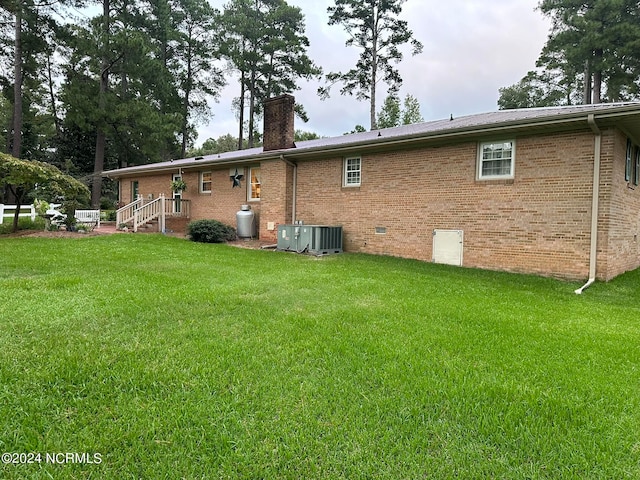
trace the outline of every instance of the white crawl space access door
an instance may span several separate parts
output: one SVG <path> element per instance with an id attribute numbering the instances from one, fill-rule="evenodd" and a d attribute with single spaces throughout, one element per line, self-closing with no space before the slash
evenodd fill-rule
<path id="1" fill-rule="evenodd" d="M 463 230 L 433 230 L 433 262 L 438 263 L 458 266 L 462 266 L 463 258 Z"/>

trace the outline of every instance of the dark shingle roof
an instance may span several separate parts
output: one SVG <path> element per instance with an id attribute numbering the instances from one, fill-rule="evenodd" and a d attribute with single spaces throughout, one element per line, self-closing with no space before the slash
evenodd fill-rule
<path id="1" fill-rule="evenodd" d="M 640 119 L 640 103 L 635 102 L 599 104 L 507 110 L 444 119 L 391 128 L 327 138 L 298 142 L 295 149 L 291 149 L 268 152 L 263 152 L 262 147 L 194 158 L 190 158 L 137 166 L 105 172 L 109 176 L 117 177 L 123 174 L 207 165 L 259 162 L 262 157 L 276 157 L 281 155 L 298 157 L 302 155 L 325 150 L 336 150 L 375 145 L 396 141 L 426 139 L 441 136 L 462 136 L 473 132 L 497 130 L 502 128 L 531 127 L 535 125 L 583 121 L 586 127 L 586 117 L 591 114 L 599 118 L 615 115 L 634 115 Z"/>

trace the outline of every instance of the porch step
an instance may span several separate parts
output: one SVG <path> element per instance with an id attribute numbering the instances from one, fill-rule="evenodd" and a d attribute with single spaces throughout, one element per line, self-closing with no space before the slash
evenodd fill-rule
<path id="1" fill-rule="evenodd" d="M 138 233 L 157 233 L 159 230 L 158 220 L 153 220 L 138 226 Z"/>
<path id="2" fill-rule="evenodd" d="M 138 224 L 137 233 L 157 233 L 159 230 L 158 220 L 153 220 L 149 222 L 139 225 Z M 133 233 L 133 225 L 131 221 L 126 224 L 128 230 Z"/>

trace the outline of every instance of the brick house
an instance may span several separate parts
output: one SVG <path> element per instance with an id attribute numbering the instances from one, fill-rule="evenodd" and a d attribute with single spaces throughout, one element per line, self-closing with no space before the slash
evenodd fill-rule
<path id="1" fill-rule="evenodd" d="M 481 268 L 531 273 L 573 279 L 608 279 L 640 266 L 640 103 L 620 103 L 501 111 L 337 137 L 294 143 L 294 98 L 286 94 L 265 103 L 264 148 L 130 167 L 104 173 L 120 182 L 120 200 L 127 204 L 139 194 L 144 198 L 155 198 L 163 192 L 169 194 L 171 180 L 179 176 L 189 185 L 181 198 L 190 202 L 190 219 L 213 218 L 235 226 L 235 214 L 243 204 L 250 204 L 258 220 L 259 239 L 276 243 L 278 225 L 302 221 L 306 224 L 339 225 L 343 228 L 345 251 L 391 255 Z"/>

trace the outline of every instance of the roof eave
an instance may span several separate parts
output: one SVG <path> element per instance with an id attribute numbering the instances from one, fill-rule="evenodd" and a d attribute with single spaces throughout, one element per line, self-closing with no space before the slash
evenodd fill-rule
<path id="1" fill-rule="evenodd" d="M 188 169 L 207 167 L 230 166 L 250 163 L 263 160 L 277 159 L 281 157 L 283 151 L 275 151 L 238 157 L 229 159 L 194 160 L 190 162 L 178 162 L 171 164 L 164 163 L 160 164 L 148 164 L 107 171 L 102 172 L 103 177 L 114 179 L 131 176 L 137 174 L 151 174 L 167 172 L 175 172 L 181 169 L 187 170 Z"/>
<path id="2" fill-rule="evenodd" d="M 460 137 L 476 137 L 481 136 L 515 134 L 524 129 L 547 129 L 551 127 L 563 125 L 566 129 L 570 123 L 575 129 L 575 124 L 583 124 L 587 128 L 587 115 L 575 116 L 534 122 L 530 120 L 526 121 L 506 122 L 489 126 L 481 126 L 465 127 L 429 133 L 422 132 L 401 136 L 397 136 L 387 139 L 368 140 L 346 144 L 340 144 L 333 146 L 324 146 L 294 151 L 290 150 L 282 152 L 285 157 L 296 159 L 303 159 L 307 157 L 314 157 L 325 153 L 352 152 L 373 149 L 384 149 L 396 146 L 409 146 L 413 144 L 428 143 L 436 143 Z"/>
<path id="3" fill-rule="evenodd" d="M 184 169 L 246 164 L 259 161 L 285 158 L 289 160 L 304 160 L 328 154 L 344 154 L 374 150 L 385 150 L 392 147 L 408 147 L 423 144 L 435 144 L 464 137 L 474 138 L 479 137 L 517 135 L 523 130 L 540 132 L 547 131 L 564 131 L 582 127 L 589 128 L 587 118 L 591 113 L 595 119 L 616 124 L 623 119 L 632 115 L 638 116 L 638 103 L 599 111 L 587 110 L 537 119 L 526 118 L 487 125 L 477 125 L 446 129 L 432 132 L 420 132 L 384 138 L 384 130 L 380 131 L 381 136 L 374 139 L 368 138 L 363 140 L 312 147 L 301 147 L 263 152 L 227 159 L 214 159 L 179 161 L 173 164 L 150 164 L 103 172 L 103 176 L 116 179 L 137 174 L 168 172 Z"/>

